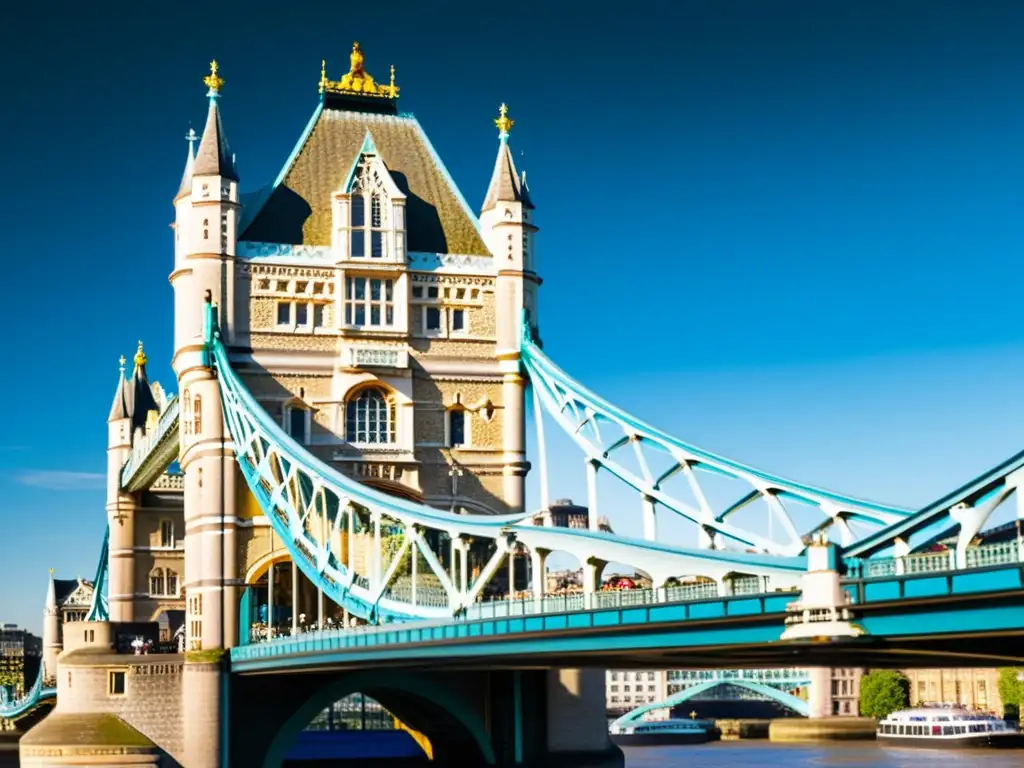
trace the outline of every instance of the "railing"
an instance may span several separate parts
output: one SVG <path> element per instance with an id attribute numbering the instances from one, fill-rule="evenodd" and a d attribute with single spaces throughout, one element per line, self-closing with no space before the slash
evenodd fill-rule
<path id="1" fill-rule="evenodd" d="M 155 429 L 146 434 L 144 438 L 133 445 L 132 452 L 122 469 L 120 478 L 122 487 L 127 486 L 135 474 L 157 446 L 161 444 L 171 428 L 177 424 L 179 418 L 180 402 L 177 395 L 173 395 L 167 402 L 166 406 L 160 415 Z"/>
<path id="2" fill-rule="evenodd" d="M 733 680 L 739 680 L 769 684 L 806 684 L 809 680 L 809 672 L 804 669 L 794 668 L 790 669 L 751 669 L 729 670 L 679 670 L 669 671 L 667 684 L 687 687 L 694 684 L 708 682 L 712 680 L 726 682 Z"/>
<path id="3" fill-rule="evenodd" d="M 848 561 L 849 575 L 854 578 L 875 578 L 906 574 L 937 573 L 957 570 L 954 550 L 920 553 L 899 557 L 872 559 L 864 561 Z M 1021 562 L 1021 549 L 1019 543 L 1014 540 L 981 545 L 966 549 L 966 569 L 1011 564 Z"/>

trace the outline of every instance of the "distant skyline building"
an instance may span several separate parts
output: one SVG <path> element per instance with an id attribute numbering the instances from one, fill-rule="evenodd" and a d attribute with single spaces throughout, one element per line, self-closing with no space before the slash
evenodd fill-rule
<path id="1" fill-rule="evenodd" d="M 6 689 L 6 695 L 10 697 L 19 697 L 34 683 L 39 671 L 43 646 L 42 639 L 28 630 L 11 623 L 0 625 L 0 688 Z"/>

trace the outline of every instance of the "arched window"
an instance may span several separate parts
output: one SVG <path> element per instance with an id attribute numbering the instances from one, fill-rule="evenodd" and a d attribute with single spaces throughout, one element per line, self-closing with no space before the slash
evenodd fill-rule
<path id="1" fill-rule="evenodd" d="M 165 581 L 163 569 L 157 568 L 150 573 L 149 591 L 151 595 L 165 595 Z"/>
<path id="2" fill-rule="evenodd" d="M 386 202 L 381 196 L 378 185 L 380 179 L 376 179 L 368 161 L 358 169 L 356 181 L 351 190 L 350 225 L 350 258 L 368 257 L 378 259 L 384 257 L 384 231 L 386 215 Z"/>
<path id="3" fill-rule="evenodd" d="M 193 430 L 194 434 L 199 435 L 202 430 L 202 404 L 201 395 L 196 394 L 193 399 Z"/>
<path id="4" fill-rule="evenodd" d="M 394 403 L 378 388 L 368 388 L 356 393 L 346 404 L 346 440 L 351 443 L 366 444 L 385 444 L 394 443 L 396 438 L 395 411 Z"/>
<path id="5" fill-rule="evenodd" d="M 166 595 L 177 597 L 179 592 L 178 583 L 178 577 L 175 571 L 167 569 L 166 574 Z"/>
<path id="6" fill-rule="evenodd" d="M 448 418 L 447 443 L 448 447 L 460 447 L 468 444 L 467 435 L 467 415 L 465 410 L 461 408 L 452 408 L 447 413 Z"/>

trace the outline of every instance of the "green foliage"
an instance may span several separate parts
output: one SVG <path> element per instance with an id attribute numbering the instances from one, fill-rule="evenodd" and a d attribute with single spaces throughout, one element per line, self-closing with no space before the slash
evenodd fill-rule
<path id="1" fill-rule="evenodd" d="M 860 684 L 860 715 L 881 719 L 893 712 L 907 707 L 909 702 L 909 680 L 901 673 L 889 670 L 872 670 L 863 677 Z"/>
<path id="2" fill-rule="evenodd" d="M 999 669 L 998 691 L 1004 707 L 1004 716 L 1008 719 L 1019 719 L 1021 709 L 1024 705 L 1024 681 L 1018 678 L 1024 677 L 1024 668 L 1008 667 Z"/>
<path id="3" fill-rule="evenodd" d="M 186 651 L 185 656 L 186 662 L 193 663 L 218 663 L 226 654 L 225 649 L 210 649 L 208 650 L 196 650 Z"/>

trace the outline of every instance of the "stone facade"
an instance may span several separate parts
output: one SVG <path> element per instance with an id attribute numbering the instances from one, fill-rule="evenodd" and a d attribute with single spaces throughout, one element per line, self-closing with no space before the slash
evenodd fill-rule
<path id="1" fill-rule="evenodd" d="M 998 685 L 999 673 L 998 669 L 945 668 L 943 669 L 911 669 L 902 671 L 910 680 L 910 701 L 912 706 L 931 704 L 958 705 L 985 712 L 993 712 L 1000 716 L 1003 716 L 1003 703 L 1000 697 Z"/>

